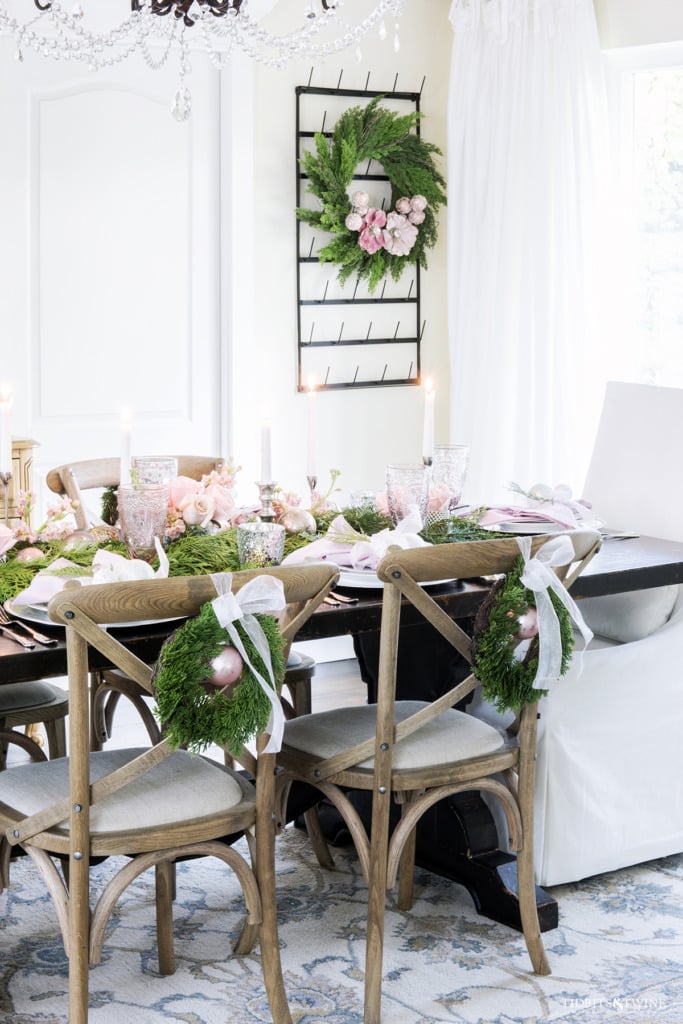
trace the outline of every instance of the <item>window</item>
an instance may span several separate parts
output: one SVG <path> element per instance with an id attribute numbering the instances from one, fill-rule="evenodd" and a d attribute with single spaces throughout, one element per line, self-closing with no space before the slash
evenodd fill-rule
<path id="1" fill-rule="evenodd" d="M 630 336 L 631 362 L 630 376 L 645 383 L 683 387 L 683 43 L 615 52 L 607 55 L 610 114 L 614 130 L 614 181 L 621 198 L 618 230 L 621 241 L 620 289 L 625 332 Z"/>

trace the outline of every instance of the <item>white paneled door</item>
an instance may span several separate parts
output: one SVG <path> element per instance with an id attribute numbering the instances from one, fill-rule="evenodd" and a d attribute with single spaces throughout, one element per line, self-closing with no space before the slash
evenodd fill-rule
<path id="1" fill-rule="evenodd" d="M 38 443 L 35 477 L 64 460 L 119 454 L 122 409 L 133 412 L 133 453 L 194 452 L 219 453 L 223 434 L 221 422 L 219 81 L 217 71 L 198 59 L 190 83 L 193 96 L 193 118 L 180 124 L 169 113 L 177 82 L 175 67 L 155 73 L 130 61 L 112 71 L 92 73 L 32 59 L 16 65 L 4 40 L 0 40 L 0 184 L 3 210 L 0 249 L 2 377 L 12 380 L 15 393 L 14 432 L 33 437 Z"/>

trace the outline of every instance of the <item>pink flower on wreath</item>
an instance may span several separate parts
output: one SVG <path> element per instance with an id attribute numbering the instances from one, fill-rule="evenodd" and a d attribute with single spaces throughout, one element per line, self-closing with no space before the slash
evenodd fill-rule
<path id="1" fill-rule="evenodd" d="M 345 225 L 349 231 L 360 231 L 364 226 L 363 218 L 359 212 L 354 211 L 348 214 L 345 220 Z"/>
<path id="2" fill-rule="evenodd" d="M 427 207 L 428 203 L 426 198 L 422 195 L 419 194 L 412 197 L 410 201 L 410 208 L 414 211 L 422 212 Z"/>
<path id="3" fill-rule="evenodd" d="M 417 227 L 410 223 L 406 216 L 393 212 L 388 215 L 386 222 L 386 226 L 383 233 L 384 237 L 384 248 L 393 255 L 404 256 L 408 254 L 415 243 L 418 233 Z"/>
<path id="4" fill-rule="evenodd" d="M 369 206 L 369 197 L 367 192 L 359 190 L 353 193 L 351 197 L 351 203 L 354 210 L 363 216 L 367 213 Z"/>
<path id="5" fill-rule="evenodd" d="M 372 255 L 385 246 L 385 238 L 382 230 L 387 223 L 387 215 L 382 209 L 369 209 L 363 221 L 364 226 L 360 233 L 358 243 L 361 248 Z"/>
<path id="6" fill-rule="evenodd" d="M 408 219 L 411 224 L 418 225 L 424 222 L 425 218 L 425 215 L 423 211 L 412 210 L 408 215 Z"/>
<path id="7" fill-rule="evenodd" d="M 398 212 L 405 215 L 409 214 L 411 210 L 411 200 L 407 197 L 402 197 L 397 200 L 395 205 Z"/>

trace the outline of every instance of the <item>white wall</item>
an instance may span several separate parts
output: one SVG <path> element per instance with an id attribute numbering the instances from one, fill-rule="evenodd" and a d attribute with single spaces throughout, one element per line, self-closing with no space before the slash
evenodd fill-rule
<path id="1" fill-rule="evenodd" d="M 273 440 L 273 471 L 279 482 L 302 493 L 306 491 L 306 395 L 296 393 L 296 374 L 295 151 L 295 86 L 308 84 L 311 67 L 310 60 L 281 71 L 258 65 L 254 74 L 254 217 L 246 243 L 254 246 L 256 293 L 253 300 L 253 335 L 234 339 L 234 454 L 249 468 L 244 477 L 253 480 L 259 466 L 257 424 L 262 404 L 270 409 L 275 428 Z M 421 457 L 423 391 L 417 386 L 322 392 L 317 397 L 319 436 L 317 463 L 320 485 L 324 483 L 330 468 L 341 469 L 340 485 L 346 493 L 352 488 L 383 489 L 385 464 L 391 460 L 412 461 Z M 335 86 L 343 70 L 342 87 L 363 89 L 370 70 L 369 89 L 391 89 L 398 73 L 397 90 L 418 91 L 425 77 L 421 106 L 424 114 L 421 127 L 424 138 L 446 150 L 446 107 L 451 38 L 448 0 L 408 0 L 400 26 L 401 49 L 397 56 L 392 48 L 393 25 L 388 25 L 388 39 L 382 44 L 373 31 L 361 42 L 362 60 L 356 64 L 353 51 L 314 68 L 312 85 Z M 438 387 L 436 440 L 448 442 L 448 370 L 445 277 L 446 244 L 444 208 L 438 245 L 429 256 L 429 271 L 422 275 L 422 316 L 427 322 L 422 351 L 423 375 L 432 375 Z M 277 12 L 268 21 L 273 26 L 285 24 Z M 240 203 L 239 187 L 229 201 Z M 291 4 L 281 2 L 280 7 L 291 14 Z"/>
<path id="2" fill-rule="evenodd" d="M 204 57 L 192 57 L 193 116 L 189 127 L 175 126 L 191 138 L 192 168 L 202 167 L 200 189 L 193 199 L 192 253 L 167 251 L 167 272 L 153 288 L 160 330 L 147 323 L 144 338 L 134 344 L 144 349 L 145 386 L 159 389 L 175 372 L 181 390 L 189 374 L 204 387 L 187 408 L 165 419 L 158 389 L 150 412 L 140 416 L 134 446 L 139 452 L 204 450 L 233 456 L 244 468 L 240 478 L 250 498 L 260 475 L 259 430 L 264 407 L 273 419 L 273 473 L 284 487 L 306 493 L 306 397 L 296 393 L 295 86 L 309 81 L 310 62 L 280 71 L 235 58 L 221 77 L 219 117 Z M 72 395 L 50 395 L 50 415 L 46 417 L 36 374 L 61 356 L 51 323 L 36 343 L 37 308 L 31 170 L 39 156 L 31 142 L 28 113 L 36 88 L 62 82 L 76 72 L 45 61 L 15 63 L 12 42 L 0 38 L 0 180 L 3 214 L 0 235 L 0 374 L 14 383 L 13 433 L 38 440 L 37 476 L 60 461 L 118 453 L 118 408 L 127 402 L 122 389 L 122 348 L 111 335 L 93 336 L 87 351 L 72 355 Z M 420 459 L 424 394 L 417 386 L 319 394 L 318 475 L 323 486 L 330 468 L 341 469 L 343 489 L 381 489 L 387 461 Z M 335 86 L 343 68 L 343 86 L 363 88 L 371 68 L 369 87 L 390 90 L 398 73 L 397 89 L 422 90 L 423 136 L 446 152 L 446 103 L 451 34 L 448 13 L 451 0 L 406 0 L 399 55 L 393 52 L 391 23 L 385 44 L 373 33 L 363 40 L 360 65 L 351 51 L 315 69 L 314 83 Z M 439 246 L 430 254 L 430 271 L 422 276 L 422 317 L 426 320 L 421 369 L 437 381 L 437 440 L 448 441 L 448 367 L 446 341 L 445 220 L 442 216 Z M 146 291 L 146 316 L 152 308 L 149 277 L 129 239 L 116 234 L 116 223 L 93 212 L 93 222 L 107 221 L 114 267 L 126 266 L 128 288 L 118 286 L 114 299 L 118 318 L 134 307 L 133 297 Z M 171 296 L 188 304 L 193 366 L 181 358 L 168 370 L 169 348 L 163 327 Z M 89 275 L 71 275 L 56 246 L 54 287 L 79 317 L 79 290 L 85 299 L 99 268 L 85 263 Z M 163 85 L 145 68 L 133 71 L 127 63 L 115 72 L 119 81 L 135 74 L 135 92 L 146 89 L 145 75 L 162 101 L 161 118 L 176 86 L 176 66 L 166 68 Z M 111 182 L 100 179 L 94 189 L 103 195 L 121 174 L 150 179 L 133 152 L 111 169 Z M 292 28 L 292 0 L 280 0 L 268 23 Z M 210 238 L 209 209 L 220 230 L 220 254 Z M 68 193 L 77 202 L 79 168 L 74 166 Z M 346 0 L 345 14 L 368 6 L 368 0 Z M 148 371 L 155 360 L 165 370 L 156 380 Z M 107 176 L 106 163 L 95 154 L 99 175 Z M 212 169 L 222 182 L 222 196 L 211 182 Z M 49 341 L 49 359 L 35 360 L 41 349 Z M 97 147 L 96 134 L 90 132 L 82 145 Z M 58 231 L 68 232 L 68 217 L 62 216 Z M 65 168 L 71 147 L 65 133 Z M 167 196 L 170 217 L 174 217 L 173 196 Z M 198 209 L 205 227 L 195 228 Z M 123 0 L 106 0 L 110 10 Z M 56 400 L 64 403 L 54 418 Z"/>
<path id="3" fill-rule="evenodd" d="M 670 42 L 683 39 L 683 3 L 679 0 L 595 0 L 595 5 L 601 44 L 604 49 L 608 49 Z"/>

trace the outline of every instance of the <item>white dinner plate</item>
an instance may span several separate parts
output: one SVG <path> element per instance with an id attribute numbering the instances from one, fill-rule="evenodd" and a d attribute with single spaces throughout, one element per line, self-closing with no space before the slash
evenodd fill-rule
<path id="1" fill-rule="evenodd" d="M 383 589 L 384 583 L 378 579 L 376 572 L 372 570 L 355 570 L 340 567 L 340 575 L 338 583 L 334 586 L 340 588 L 363 589 Z M 452 579 L 442 579 L 444 580 L 433 581 L 422 583 L 421 586 L 430 587 L 445 583 L 452 582 Z"/>
<path id="2" fill-rule="evenodd" d="M 55 628 L 64 628 L 59 624 L 50 619 L 46 607 L 37 605 L 30 605 L 18 604 L 8 599 L 3 606 L 11 617 L 42 626 L 49 626 Z M 103 628 L 128 628 L 176 621 L 180 621 L 183 617 L 178 616 L 160 619 L 140 620 L 125 622 L 108 623 L 102 624 Z"/>
<path id="3" fill-rule="evenodd" d="M 486 528 L 496 532 L 524 535 L 553 534 L 566 531 L 573 528 L 561 524 L 547 521 L 525 521 L 523 522 L 509 522 L 492 525 Z"/>

